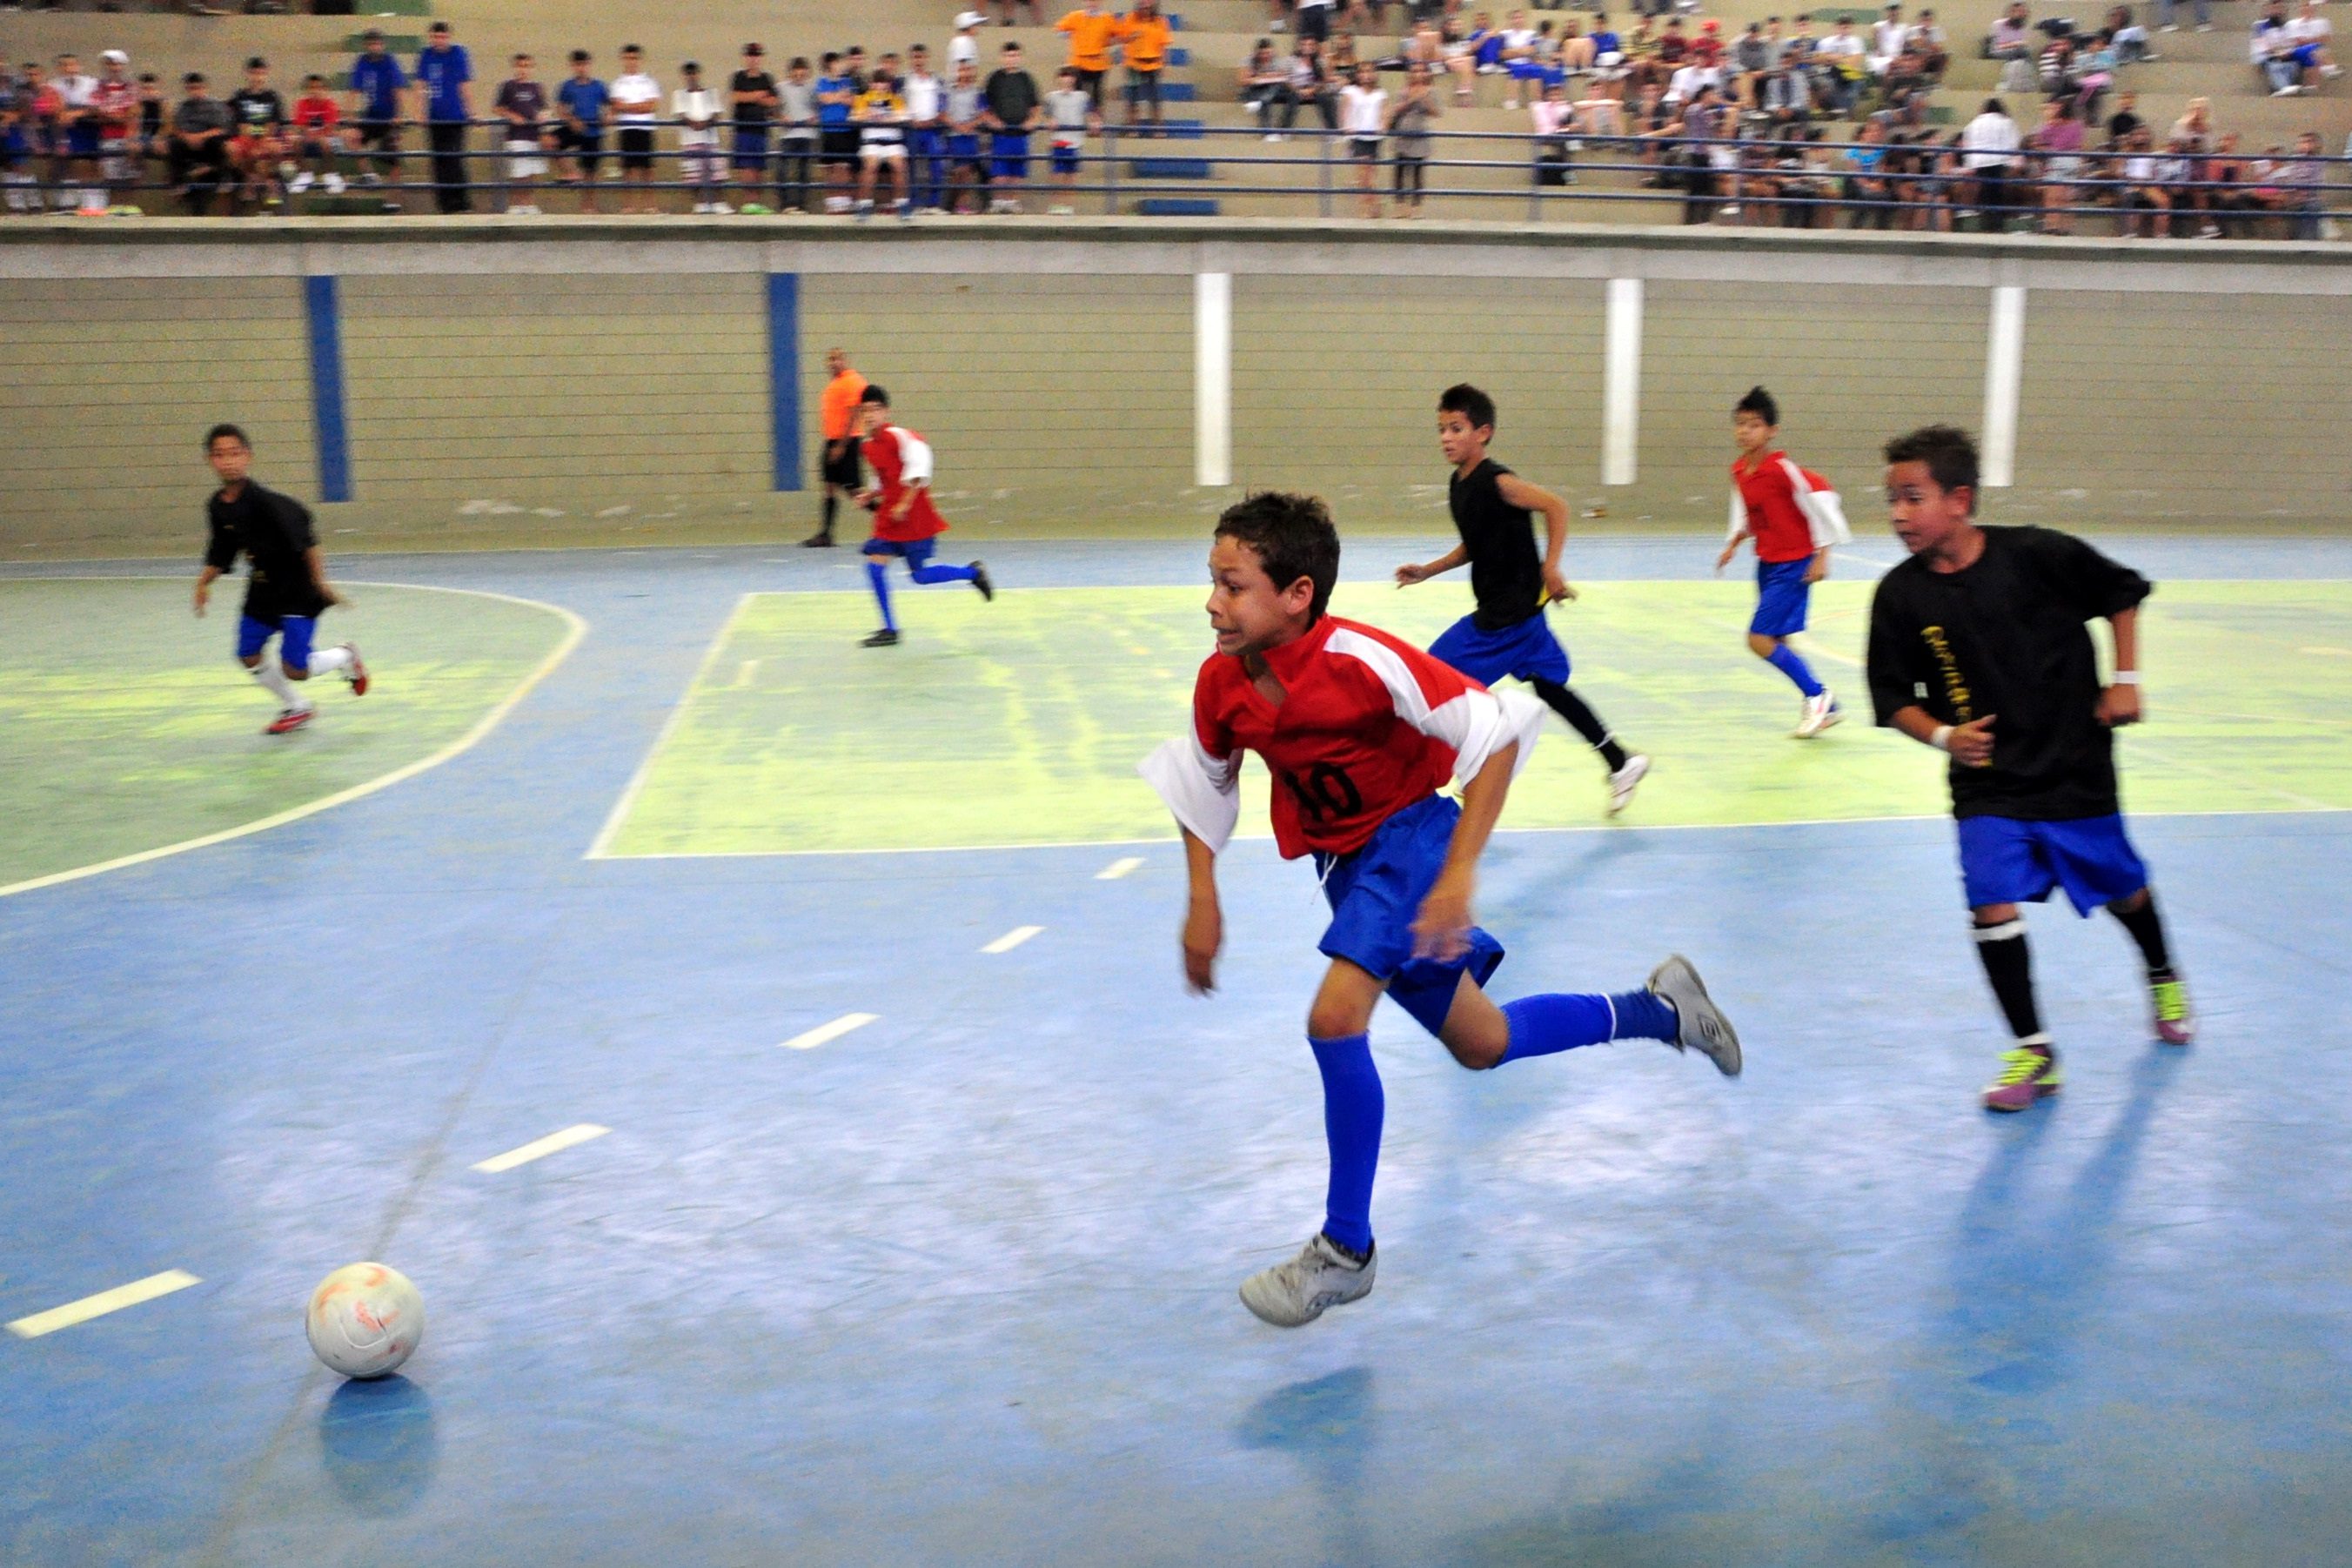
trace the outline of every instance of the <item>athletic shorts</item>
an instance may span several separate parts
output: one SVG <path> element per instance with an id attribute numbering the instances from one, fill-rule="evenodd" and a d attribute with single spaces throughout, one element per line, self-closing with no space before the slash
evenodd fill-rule
<path id="1" fill-rule="evenodd" d="M 1388 994 L 1433 1036 L 1440 1031 L 1465 973 L 1482 986 L 1506 956 L 1502 945 L 1486 931 L 1473 927 L 1466 953 L 1451 963 L 1413 957 L 1412 921 L 1443 868 L 1461 807 L 1450 797 L 1433 795 L 1387 818 L 1360 849 L 1338 858 L 1318 852 L 1315 858 L 1334 917 L 1318 944 L 1324 955 L 1350 962 L 1388 984 Z"/>
<path id="2" fill-rule="evenodd" d="M 824 457 L 823 453 L 831 447 L 829 442 L 821 447 L 821 482 L 853 489 L 863 484 L 860 462 L 861 441 L 856 437 L 849 437 L 843 445 L 841 456 L 837 460 Z"/>
<path id="3" fill-rule="evenodd" d="M 100 154 L 102 139 L 100 126 L 76 121 L 68 125 L 67 132 L 68 154 L 75 158 L 95 158 Z"/>
<path id="4" fill-rule="evenodd" d="M 982 153 L 980 138 L 976 135 L 952 134 L 947 138 L 947 156 L 956 166 L 967 169 L 984 180 L 987 174 L 988 164 Z"/>
<path id="5" fill-rule="evenodd" d="M 858 156 L 862 132 L 856 127 L 829 126 L 821 130 L 819 158 L 824 164 L 845 166 L 852 164 Z"/>
<path id="6" fill-rule="evenodd" d="M 764 126 L 739 127 L 734 131 L 732 160 L 733 165 L 737 170 L 761 170 L 764 168 L 770 156 L 770 131 Z"/>
<path id="7" fill-rule="evenodd" d="M 2032 821 L 1979 815 L 1957 820 L 1964 896 L 1969 909 L 2006 903 L 2040 903 L 2061 887 L 2079 914 L 2088 916 L 2101 907 L 2137 893 L 2148 885 L 2148 869 L 2127 837 L 2121 815 L 2061 821 Z"/>
<path id="8" fill-rule="evenodd" d="M 508 141 L 504 146 L 509 156 L 509 175 L 515 179 L 528 179 L 545 175 L 549 171 L 548 162 L 541 153 L 541 143 L 535 139 L 514 138 Z"/>
<path id="9" fill-rule="evenodd" d="M 559 149 L 575 158 L 583 174 L 593 177 L 604 157 L 604 135 L 601 130 L 575 131 L 569 127 L 559 129 L 557 135 Z"/>
<path id="10" fill-rule="evenodd" d="M 994 178 L 1009 180 L 1026 179 L 1028 172 L 1030 140 L 1026 133 L 997 132 L 992 136 L 992 172 Z"/>
<path id="11" fill-rule="evenodd" d="M 1349 139 L 1349 155 L 1352 160 L 1370 163 L 1377 162 L 1381 154 L 1381 138 L 1370 136 L 1355 136 Z"/>
<path id="12" fill-rule="evenodd" d="M 1758 562 L 1757 574 L 1759 599 L 1748 630 L 1753 634 L 1780 638 L 1806 628 L 1810 585 L 1804 579 L 1811 563 L 1810 557 L 1785 562 Z"/>
<path id="13" fill-rule="evenodd" d="M 315 617 L 291 616 L 257 617 L 248 612 L 240 616 L 236 650 L 239 660 L 251 658 L 260 654 L 273 634 L 280 637 L 279 658 L 280 663 L 307 670 L 315 632 Z"/>
<path id="14" fill-rule="evenodd" d="M 654 153 L 656 132 L 652 127 L 622 127 L 617 134 L 621 167 L 627 171 L 651 171 L 655 164 Z"/>
<path id="15" fill-rule="evenodd" d="M 1051 160 L 1051 172 L 1057 175 L 1076 175 L 1080 171 L 1080 151 L 1076 148 L 1056 144 L 1052 148 Z"/>
<path id="16" fill-rule="evenodd" d="M 1529 681 L 1547 679 L 1564 686 L 1570 679 L 1570 657 L 1549 629 L 1547 616 L 1540 612 L 1514 626 L 1494 630 L 1481 628 L 1473 616 L 1455 622 L 1428 650 L 1433 658 L 1489 688 L 1507 677 Z"/>
<path id="17" fill-rule="evenodd" d="M 870 556 L 896 556 L 903 560 L 910 571 L 919 570 L 929 562 L 939 546 L 936 537 L 912 541 L 892 541 L 877 537 L 870 538 L 861 548 L 864 555 Z"/>

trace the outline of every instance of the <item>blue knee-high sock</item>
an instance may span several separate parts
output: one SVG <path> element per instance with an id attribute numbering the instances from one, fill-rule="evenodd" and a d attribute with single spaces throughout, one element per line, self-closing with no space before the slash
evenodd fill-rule
<path id="1" fill-rule="evenodd" d="M 1609 995 L 1553 994 L 1523 997 L 1507 1004 L 1501 1008 L 1510 1027 L 1510 1039 L 1501 1061 L 1507 1062 L 1621 1038 L 1675 1039 L 1679 1026 L 1675 1009 L 1656 994 L 1646 990 Z"/>
<path id="2" fill-rule="evenodd" d="M 866 563 L 871 585 L 879 605 L 885 629 L 896 630 L 887 580 L 887 566 L 883 561 L 869 557 Z"/>
<path id="3" fill-rule="evenodd" d="M 1384 1094 L 1365 1033 L 1342 1037 L 1308 1039 L 1323 1079 L 1329 1172 L 1324 1235 L 1358 1255 L 1370 1251 L 1372 1244 L 1370 1211 L 1384 1113 Z"/>
<path id="4" fill-rule="evenodd" d="M 973 581 L 976 574 L 972 567 L 931 563 L 909 568 L 912 580 L 919 585 L 929 585 L 944 583 Z"/>
<path id="5" fill-rule="evenodd" d="M 1784 642 L 1777 645 L 1765 660 L 1790 679 L 1806 698 L 1817 697 L 1825 689 L 1814 676 L 1803 659 Z"/>

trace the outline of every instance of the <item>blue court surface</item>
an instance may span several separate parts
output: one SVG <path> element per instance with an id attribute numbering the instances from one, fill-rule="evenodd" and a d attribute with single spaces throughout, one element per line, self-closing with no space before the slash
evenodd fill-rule
<path id="1" fill-rule="evenodd" d="M 1297 1331 L 1265 1327 L 1234 1300 L 1241 1277 L 1293 1251 L 1319 1221 L 1324 1168 L 1319 1088 L 1302 1032 L 1322 917 L 1311 870 L 1241 842 L 1223 868 L 1229 950 L 1213 1001 L 1180 989 L 1181 853 L 1171 842 L 921 853 L 586 858 L 742 594 L 858 588 L 857 557 L 772 548 L 368 558 L 351 575 L 525 595 L 584 618 L 585 639 L 476 747 L 394 786 L 261 833 L 0 900 L 0 1323 L 176 1269 L 197 1283 L 33 1339 L 0 1333 L 0 1563 L 2339 1563 L 2352 1559 L 2352 1098 L 2347 1098 L 2352 814 L 2289 809 L 2137 820 L 2202 1021 L 2192 1048 L 2152 1045 L 2132 949 L 2112 921 L 2032 914 L 2044 1010 L 2070 1064 L 2066 1092 L 2025 1116 L 1990 1119 L 1975 1105 L 2002 1040 L 1959 910 L 1949 826 L 1931 793 L 1909 818 L 1734 828 L 1507 830 L 1488 853 L 1479 913 L 1511 948 L 1496 992 L 1631 987 L 1670 949 L 1696 958 L 1748 1041 L 1744 1079 L 1637 1041 L 1466 1074 L 1391 1006 L 1373 1030 L 1389 1098 L 1374 1294 Z M 302 1303 L 330 1268 L 365 1258 L 399 1267 L 424 1289 L 430 1326 L 404 1376 L 344 1385 L 304 1345 Z M 1004 589 L 1202 584 L 1202 543 L 1033 543 L 986 551 Z M 2102 540 L 2158 580 L 2343 578 L 2352 554 L 2329 541 Z M 1711 542 L 1580 539 L 1570 562 L 1580 580 L 1703 577 Z M 1722 677 L 1794 720 L 1731 618 Z M 831 780 L 843 802 L 922 812 L 879 767 Z M 477 1163 L 583 1125 L 604 1132 L 496 1173 Z M 1374 580 L 1410 553 L 1404 540 L 1352 545 L 1347 575 Z M 942 590 L 899 593 L 911 650 Z M 866 690 L 847 721 L 887 731 L 889 693 Z M 1822 745 L 1877 743 L 1862 714 Z"/>

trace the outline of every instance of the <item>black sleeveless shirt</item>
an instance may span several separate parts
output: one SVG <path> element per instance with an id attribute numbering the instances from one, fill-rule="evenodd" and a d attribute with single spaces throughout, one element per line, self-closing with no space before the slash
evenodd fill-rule
<path id="1" fill-rule="evenodd" d="M 1476 607 L 1473 620 L 1483 630 L 1501 630 L 1517 625 L 1542 612 L 1544 587 L 1540 554 L 1536 546 L 1531 511 L 1507 504 L 1499 491 L 1498 479 L 1511 471 L 1488 457 L 1465 478 L 1457 472 L 1449 482 L 1449 500 L 1453 519 L 1468 553 Z"/>

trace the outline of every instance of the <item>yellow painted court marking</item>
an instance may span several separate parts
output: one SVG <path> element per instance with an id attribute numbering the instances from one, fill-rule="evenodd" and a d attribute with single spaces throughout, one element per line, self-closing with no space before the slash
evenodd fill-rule
<path id="1" fill-rule="evenodd" d="M 1025 925 L 1016 928 L 985 945 L 980 952 L 986 954 L 1001 954 L 1011 951 L 1042 932 L 1045 927 L 1034 925 Z"/>
<path id="2" fill-rule="evenodd" d="M 34 1339 L 202 1283 L 199 1278 L 180 1269 L 171 1269 L 5 1324 L 6 1331 L 19 1338 Z"/>
<path id="3" fill-rule="evenodd" d="M 851 1013 L 783 1042 L 783 1048 L 804 1050 L 815 1048 L 865 1026 L 877 1020 L 878 1016 L 866 1013 Z"/>
<path id="4" fill-rule="evenodd" d="M 2352 658 L 2352 648 L 2320 646 L 2301 647 L 2300 651 L 2307 655 Z"/>
<path id="5" fill-rule="evenodd" d="M 1104 880 L 1121 879 L 1145 864 L 1141 857 L 1125 857 L 1115 860 L 1097 874 L 1096 879 Z"/>
<path id="6" fill-rule="evenodd" d="M 683 693 L 679 697 L 583 858 L 601 859 L 629 815 L 645 786 L 656 763 L 690 706 L 690 696 L 705 680 L 754 595 L 748 593 L 740 595 L 703 655 Z M 744 684 L 740 668 L 738 685 Z"/>
<path id="7" fill-rule="evenodd" d="M 86 866 L 0 886 L 1 898 L 76 880 L 257 834 L 352 802 L 422 774 L 464 753 L 483 740 L 514 708 L 562 663 L 587 633 L 589 623 L 570 610 L 547 602 L 488 591 L 420 584 L 352 581 L 341 585 L 356 587 L 393 587 L 496 599 L 547 611 L 560 617 L 567 626 L 566 637 L 510 693 L 461 736 L 438 751 L 373 779 L 241 826 Z"/>
<path id="8" fill-rule="evenodd" d="M 733 684 L 736 689 L 744 689 L 752 685 L 761 660 L 758 658 L 750 658 L 742 661 L 739 667 Z"/>
<path id="9" fill-rule="evenodd" d="M 486 1173 L 499 1173 L 607 1134 L 610 1129 L 598 1125 L 583 1123 L 572 1126 L 475 1164 L 473 1170 Z"/>

